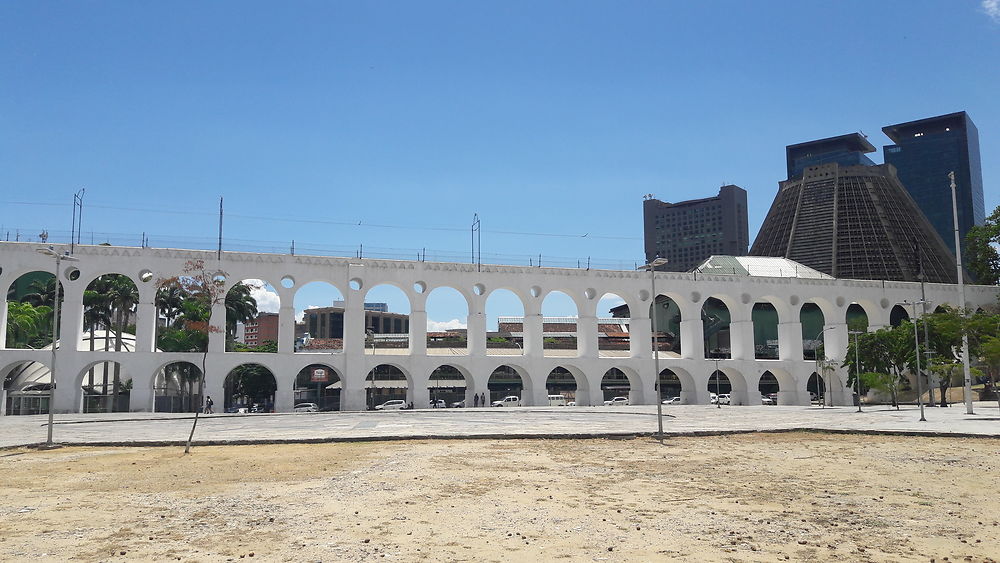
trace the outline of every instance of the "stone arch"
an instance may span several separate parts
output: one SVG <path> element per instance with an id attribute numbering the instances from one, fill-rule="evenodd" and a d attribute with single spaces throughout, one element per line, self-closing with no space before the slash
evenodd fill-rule
<path id="1" fill-rule="evenodd" d="M 848 330 L 857 330 L 867 332 L 872 323 L 869 315 L 865 307 L 859 303 L 855 302 L 848 305 L 845 311 L 844 321 L 848 326 Z"/>
<path id="2" fill-rule="evenodd" d="M 780 315 L 776 307 L 770 301 L 756 301 L 751 308 L 751 316 L 753 328 L 754 344 L 754 359 L 767 359 L 776 360 L 780 358 L 778 325 L 780 324 Z"/>
<path id="3" fill-rule="evenodd" d="M 523 368 L 508 363 L 499 365 L 491 371 L 487 381 L 486 404 L 490 406 L 492 402 L 500 400 L 506 395 L 516 395 L 521 398 L 522 404 L 530 403 L 533 391 L 531 379 Z"/>
<path id="4" fill-rule="evenodd" d="M 656 344 L 659 348 L 659 355 L 669 357 L 681 357 L 685 346 L 682 336 L 682 323 L 689 320 L 690 308 L 683 305 L 684 301 L 678 301 L 680 294 L 659 292 L 653 301 L 649 304 L 647 313 L 650 319 L 650 326 L 651 334 L 655 335 Z M 651 339 L 649 350 L 653 349 L 653 339 Z"/>
<path id="5" fill-rule="evenodd" d="M 661 369 L 659 376 L 659 383 L 662 397 L 666 400 L 675 397 L 679 397 L 682 404 L 695 404 L 698 402 L 697 397 L 697 384 L 693 376 L 686 370 L 674 366 Z"/>
<path id="6" fill-rule="evenodd" d="M 726 303 L 732 299 L 722 299 L 713 296 L 706 299 L 702 305 L 701 314 L 704 345 L 704 358 L 732 359 L 732 340 L 731 325 L 734 311 Z"/>
<path id="7" fill-rule="evenodd" d="M 641 383 L 638 377 L 635 373 L 628 373 L 632 370 L 625 370 L 616 367 L 612 367 L 603 374 L 600 384 L 603 400 L 610 400 L 617 396 L 625 396 L 629 398 L 629 404 L 639 404 L 641 400 Z"/>
<path id="8" fill-rule="evenodd" d="M 904 320 L 908 321 L 910 318 L 909 312 L 900 304 L 895 304 L 890 311 L 890 327 L 898 327 Z"/>
<path id="9" fill-rule="evenodd" d="M 378 348 L 403 349 L 410 348 L 410 338 L 411 328 L 409 324 L 411 312 L 413 311 L 413 300 L 410 293 L 413 288 L 407 288 L 396 282 L 390 281 L 380 281 L 367 289 L 361 288 L 364 293 L 363 303 L 378 303 L 381 298 L 386 305 L 386 312 L 365 310 L 364 315 L 364 324 L 361 330 L 375 340 Z M 351 326 L 344 329 L 351 330 Z"/>
<path id="10" fill-rule="evenodd" d="M 595 291 L 596 305 L 598 354 L 600 357 L 602 351 L 611 352 L 603 355 L 610 357 L 617 356 L 616 352 L 627 352 L 631 349 L 630 316 L 631 307 L 626 298 L 622 296 L 621 292 L 610 291 L 598 296 Z"/>
<path id="11" fill-rule="evenodd" d="M 579 326 L 580 310 L 580 305 L 571 293 L 558 289 L 545 291 L 540 297 L 543 324 L 542 329 L 542 351 L 551 351 L 545 355 L 556 357 L 562 354 L 570 353 L 574 356 L 579 356 L 579 341 L 577 330 Z M 572 304 L 572 314 L 566 314 L 569 310 L 568 304 Z M 548 314 L 556 311 L 557 314 Z"/>
<path id="12" fill-rule="evenodd" d="M 577 406 L 589 406 L 591 402 L 589 383 L 584 373 L 575 366 L 567 364 L 561 364 L 549 371 L 545 381 L 545 387 L 548 394 L 556 395 L 560 394 L 576 402 Z"/>
<path id="13" fill-rule="evenodd" d="M 719 366 L 719 370 L 713 370 L 710 375 L 708 381 L 707 389 L 710 394 L 730 394 L 730 405 L 745 405 L 749 404 L 748 398 L 748 387 L 747 382 L 741 372 L 731 367 Z"/>
<path id="14" fill-rule="evenodd" d="M 51 395 L 51 373 L 49 365 L 43 362 L 27 360 L 19 360 L 7 364 L 0 372 L 1 389 L 6 391 L 5 397 L 4 412 L 8 415 L 18 415 L 47 414 Z"/>
<path id="15" fill-rule="evenodd" d="M 125 274 L 113 272 L 96 276 L 84 287 L 83 312 L 84 340 L 88 343 L 89 351 L 134 351 L 134 336 L 128 335 L 131 341 L 129 346 L 125 346 L 123 339 L 129 324 L 138 325 L 148 319 L 139 319 L 138 306 L 140 299 L 139 287 L 131 277 Z M 101 346 L 96 345 L 98 340 L 103 340 Z M 84 346 L 77 346 L 85 350 Z"/>
<path id="16" fill-rule="evenodd" d="M 222 404 L 226 410 L 238 409 L 244 412 L 269 412 L 274 411 L 275 397 L 278 387 L 277 379 L 273 371 L 261 363 L 251 362 L 247 362 L 234 366 L 227 374 L 223 383 L 224 396 Z"/>
<path id="17" fill-rule="evenodd" d="M 448 355 L 460 354 L 465 355 L 469 354 L 468 341 L 469 314 L 472 309 L 470 297 L 467 293 L 451 285 L 438 285 L 425 293 L 424 310 L 426 314 L 426 344 L 429 355 L 438 352 Z M 465 314 L 454 318 L 444 318 L 439 310 L 443 309 L 447 310 L 450 305 L 453 309 L 459 301 L 465 307 Z"/>
<path id="18" fill-rule="evenodd" d="M 797 383 L 792 375 L 787 371 L 783 369 L 775 367 L 770 367 L 760 375 L 757 384 L 757 389 L 764 398 L 773 400 L 773 403 L 765 400 L 765 404 L 786 405 L 794 405 L 798 404 L 798 394 Z"/>
<path id="19" fill-rule="evenodd" d="M 227 351 L 231 351 L 228 342 L 232 342 L 237 352 L 276 352 L 279 339 L 279 315 L 283 297 L 275 285 L 265 278 L 247 278 L 237 279 L 227 288 L 224 298 L 224 306 L 226 318 L 225 329 L 227 345 Z M 235 343 L 240 342 L 247 349 L 240 349 Z M 242 340 L 239 332 L 242 324 Z"/>
<path id="20" fill-rule="evenodd" d="M 455 364 L 443 363 L 432 370 L 428 377 L 428 392 L 432 407 L 436 407 L 436 401 L 444 401 L 446 407 L 466 400 L 466 398 L 473 389 L 472 379 L 466 369 Z M 467 402 L 465 406 L 471 406 Z"/>
<path id="21" fill-rule="evenodd" d="M 809 395 L 810 399 L 810 403 L 820 404 L 824 404 L 826 398 L 829 392 L 826 380 L 818 372 L 813 371 L 806 380 L 805 390 Z"/>
<path id="22" fill-rule="evenodd" d="M 292 384 L 293 398 L 293 404 L 306 403 L 315 403 L 321 411 L 330 411 L 341 410 L 341 404 L 344 381 L 337 369 L 324 362 L 315 362 L 304 366 L 298 371 Z"/>
<path id="23" fill-rule="evenodd" d="M 524 342 L 525 316 L 527 312 L 525 298 L 518 290 L 508 287 L 499 287 L 491 290 L 485 297 L 483 304 L 483 311 L 486 318 L 486 343 L 488 355 L 515 355 L 520 356 L 524 354 Z M 489 330 L 493 326 L 497 328 L 493 331 Z"/>
<path id="24" fill-rule="evenodd" d="M 867 299 L 856 299 L 849 304 L 848 309 L 845 313 L 845 322 L 850 323 L 849 318 L 851 306 L 857 306 L 854 310 L 861 309 L 867 322 L 868 327 L 885 325 L 885 311 L 879 304 Z"/>
<path id="25" fill-rule="evenodd" d="M 379 363 L 369 370 L 365 378 L 366 405 L 373 410 L 375 406 L 390 400 L 405 400 L 407 404 L 414 403 L 414 391 L 412 374 L 400 363 L 389 361 Z"/>
<path id="26" fill-rule="evenodd" d="M 201 385 L 202 377 L 201 368 L 193 362 L 185 361 L 170 361 L 165 363 L 155 371 L 152 381 L 153 405 L 153 412 L 168 412 L 172 413 L 189 412 L 195 412 L 201 407 L 203 390 Z"/>
<path id="27" fill-rule="evenodd" d="M 343 352 L 345 329 L 345 307 L 333 304 L 339 301 L 346 303 L 345 290 L 330 281 L 322 279 L 311 279 L 295 286 L 291 298 L 294 310 L 302 316 L 303 334 L 296 336 L 294 352 L 317 353 L 338 353 Z"/>
<path id="28" fill-rule="evenodd" d="M 822 347 L 825 340 L 824 333 L 827 319 L 837 317 L 829 317 L 822 304 L 810 301 L 806 301 L 799 309 L 799 321 L 801 325 L 803 346 L 802 359 L 811 361 L 816 359 L 817 350 Z"/>
<path id="29" fill-rule="evenodd" d="M 121 362 L 109 359 L 103 359 L 89 362 L 77 375 L 74 379 L 74 384 L 81 397 L 81 413 L 101 413 L 128 412 L 133 376 L 127 372 Z M 93 374 L 100 378 L 89 378 Z"/>
<path id="30" fill-rule="evenodd" d="M 2 327 L 3 332 L 0 336 L 5 348 L 14 349 L 41 348 L 51 343 L 54 312 L 52 305 L 56 286 L 52 282 L 55 278 L 52 272 L 41 270 L 30 270 L 15 276 L 5 288 L 7 296 L 4 301 L 6 325 Z M 66 285 L 61 279 L 59 282 L 60 305 L 65 308 Z M 47 310 L 38 310 L 44 306 Z M 9 332 L 11 338 L 7 338 Z"/>

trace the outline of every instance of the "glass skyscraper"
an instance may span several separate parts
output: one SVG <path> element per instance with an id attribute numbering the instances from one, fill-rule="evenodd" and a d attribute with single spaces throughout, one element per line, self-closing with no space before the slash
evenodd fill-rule
<path id="1" fill-rule="evenodd" d="M 978 130 L 965 111 L 883 127 L 883 132 L 896 144 L 884 146 L 884 161 L 896 167 L 896 175 L 950 250 L 954 253 L 954 232 L 951 195 L 947 173 L 955 171 L 959 230 L 964 251 L 966 234 L 973 225 L 982 225 L 986 219 L 979 148 Z"/>

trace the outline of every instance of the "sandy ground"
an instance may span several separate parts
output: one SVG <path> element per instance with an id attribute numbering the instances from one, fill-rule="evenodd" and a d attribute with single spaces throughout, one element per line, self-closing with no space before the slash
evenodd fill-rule
<path id="1" fill-rule="evenodd" d="M 177 448 L 64 448 L 51 451 L 0 450 L 0 560 L 315 561 L 663 561 L 990 561 L 1000 558 L 1000 439 L 962 439 L 785 433 L 671 438 L 662 446 L 650 439 L 618 440 L 434 441 L 197 448 L 187 457 Z"/>

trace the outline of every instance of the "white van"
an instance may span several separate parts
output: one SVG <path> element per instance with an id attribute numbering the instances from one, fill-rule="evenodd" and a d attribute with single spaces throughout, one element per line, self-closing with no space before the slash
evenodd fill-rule
<path id="1" fill-rule="evenodd" d="M 566 406 L 566 398 L 562 395 L 548 395 L 548 406 Z"/>

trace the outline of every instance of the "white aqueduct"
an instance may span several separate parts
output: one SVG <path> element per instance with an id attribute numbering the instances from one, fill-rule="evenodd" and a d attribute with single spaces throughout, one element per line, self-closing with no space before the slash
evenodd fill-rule
<path id="1" fill-rule="evenodd" d="M 335 372 L 342 382 L 341 409 L 362 411 L 366 406 L 366 376 L 376 365 L 392 365 L 407 378 L 407 401 L 426 406 L 431 373 L 441 365 L 452 365 L 464 376 L 468 405 L 474 395 L 486 391 L 490 375 L 500 366 L 511 366 L 522 378 L 525 405 L 547 405 L 546 377 L 558 366 L 567 369 L 576 380 L 578 405 L 602 404 L 601 378 L 614 367 L 628 376 L 631 404 L 653 404 L 657 401 L 650 327 L 651 279 L 649 272 L 549 268 L 248 253 L 203 251 L 82 245 L 75 248 L 76 262 L 64 262 L 59 276 L 65 295 L 61 316 L 61 342 L 81 342 L 83 327 L 83 292 L 97 276 L 113 273 L 129 276 L 139 293 L 134 351 L 89 351 L 63 345 L 58 351 L 54 413 L 80 412 L 83 404 L 82 384 L 88 369 L 101 362 L 118 362 L 133 381 L 129 407 L 132 412 L 153 410 L 155 374 L 173 361 L 201 365 L 202 353 L 170 353 L 154 351 L 157 314 L 154 304 L 157 279 L 179 275 L 188 261 L 203 259 L 206 269 L 225 273 L 226 289 L 244 278 L 268 281 L 281 297 L 278 354 L 225 352 L 224 334 L 210 334 L 206 368 L 206 395 L 222 398 L 226 375 L 236 366 L 251 363 L 266 366 L 276 379 L 275 411 L 293 410 L 295 376 L 308 365 L 323 364 Z M 816 370 L 816 362 L 804 359 L 800 310 L 804 303 L 815 303 L 823 312 L 826 356 L 834 360 L 843 359 L 848 341 L 846 310 L 854 302 L 864 308 L 871 329 L 887 326 L 893 306 L 921 298 L 918 283 L 697 274 L 656 273 L 656 293 L 672 298 L 681 310 L 680 336 L 684 344 L 680 354 L 660 355 L 660 370 L 671 369 L 680 379 L 684 403 L 705 404 L 710 401 L 709 381 L 717 363 L 705 358 L 701 309 L 706 299 L 717 298 L 729 308 L 731 359 L 718 360 L 719 368 L 731 382 L 733 404 L 760 404 L 759 380 L 768 371 L 778 380 L 778 404 L 809 404 L 808 379 Z M 295 353 L 293 296 L 300 287 L 315 280 L 329 283 L 343 292 L 346 304 L 344 349 L 337 353 Z M 396 286 L 410 299 L 410 347 L 404 353 L 366 349 L 363 302 L 367 290 L 381 283 Z M 426 348 L 426 298 L 435 287 L 454 287 L 469 303 L 467 354 L 442 356 Z M 521 299 L 524 311 L 523 349 L 506 356 L 487 352 L 485 305 L 491 291 L 509 289 Z M 543 348 L 542 301 L 552 290 L 566 293 L 577 305 L 577 351 L 556 356 Z M 622 297 L 632 313 L 629 351 L 613 355 L 599 351 L 597 306 L 601 296 L 609 293 Z M 0 287 L 7 288 L 21 275 L 35 271 L 52 272 L 56 260 L 37 251 L 43 244 L 0 242 Z M 778 360 L 755 360 L 752 312 L 755 303 L 771 303 L 778 314 Z M 51 363 L 51 351 L 6 348 L 5 331 L 0 331 L 0 377 L 22 362 Z M 853 399 L 844 370 L 838 366 L 827 383 L 831 404 L 850 404 Z M 972 309 L 997 302 L 998 287 L 966 286 L 967 306 Z M 926 296 L 935 305 L 958 303 L 956 285 L 926 284 Z M 225 326 L 225 305 L 216 305 L 211 320 L 215 326 Z M 0 326 L 7 326 L 7 302 L 0 304 Z"/>

